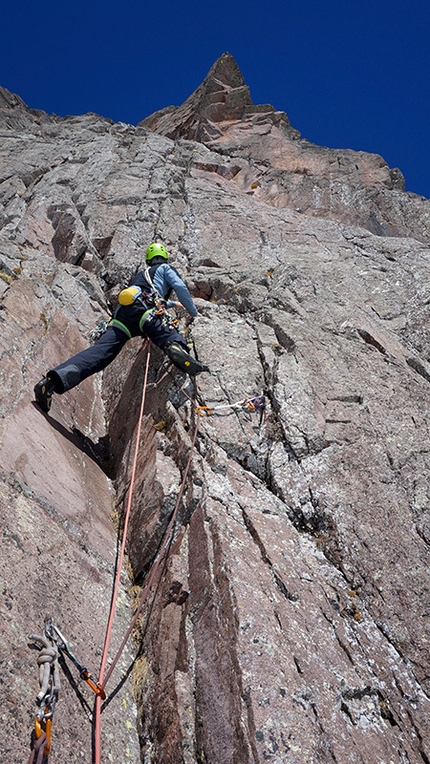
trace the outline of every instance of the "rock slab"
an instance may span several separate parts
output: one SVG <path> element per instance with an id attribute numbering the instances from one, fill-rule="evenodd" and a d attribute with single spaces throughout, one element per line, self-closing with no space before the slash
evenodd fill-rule
<path id="1" fill-rule="evenodd" d="M 164 355 L 152 349 L 134 498 L 112 652 L 120 645 L 174 509 L 197 424 L 198 433 L 168 555 L 135 632 L 114 674 L 102 720 L 102 760 L 171 764 L 353 763 L 419 764 L 430 761 L 428 563 L 430 534 L 429 443 L 429 200 L 404 192 L 401 173 L 373 154 L 317 147 L 301 138 L 284 113 L 266 105 L 254 105 L 234 58 L 224 53 L 186 104 L 157 112 L 133 127 L 91 114 L 63 119 L 27 108 L 20 98 L 0 88 L 0 436 L 2 552 L 0 564 L 2 621 L 1 652 L 5 762 L 26 761 L 38 690 L 36 657 L 28 637 L 51 615 L 73 644 L 76 654 L 97 674 L 110 600 L 118 536 L 130 481 L 146 353 L 134 339 L 108 369 L 64 396 L 56 396 L 48 417 L 32 404 L 32 387 L 45 371 L 84 347 L 93 328 L 109 315 L 119 290 L 137 270 L 149 241 L 161 239 L 192 290 L 200 314 L 189 331 L 195 352 L 211 369 L 193 384 L 166 366 Z M 92 693 L 66 674 L 54 721 L 51 760 L 59 763 L 90 760 Z M 265 411 L 254 410 L 244 401 L 264 394 Z M 208 405 L 213 414 L 198 416 L 195 405 Z"/>

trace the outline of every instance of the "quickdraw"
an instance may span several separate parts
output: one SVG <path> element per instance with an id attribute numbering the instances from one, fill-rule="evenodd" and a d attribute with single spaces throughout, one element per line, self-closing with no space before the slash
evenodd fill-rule
<path id="1" fill-rule="evenodd" d="M 102 700 L 105 700 L 106 696 L 103 686 L 98 682 L 93 680 L 93 676 L 86 667 L 81 664 L 76 657 L 73 652 L 70 645 L 56 625 L 53 622 L 51 618 L 47 618 L 45 625 L 45 630 L 60 652 L 66 655 L 72 662 L 78 670 L 81 679 L 83 679 L 94 692 L 95 694 L 100 696 Z"/>
<path id="2" fill-rule="evenodd" d="M 180 325 L 180 322 L 178 318 L 172 316 L 168 313 L 167 312 L 165 308 L 160 312 L 164 313 L 164 321 L 169 325 L 175 328 L 176 329 L 178 329 Z"/>
<path id="3" fill-rule="evenodd" d="M 67 655 L 79 671 L 80 676 L 103 701 L 107 697 L 101 684 L 93 680 L 92 674 L 80 663 L 74 654 L 68 642 L 50 617 L 46 617 L 44 635 L 31 635 L 30 639 L 41 646 L 38 658 L 40 691 L 35 699 L 39 707 L 35 717 L 34 732 L 32 744 L 32 750 L 28 764 L 41 764 L 43 757 L 49 755 L 51 744 L 51 734 L 53 717 L 61 686 L 59 667 L 59 654 Z"/>
<path id="4" fill-rule="evenodd" d="M 168 313 L 165 305 L 161 301 L 157 300 L 155 302 L 155 306 L 152 310 L 152 315 L 161 317 L 164 323 L 168 325 L 172 326 L 176 329 L 179 329 L 180 322 L 178 318 L 174 317 Z"/>
<path id="5" fill-rule="evenodd" d="M 226 409 L 231 409 L 233 410 L 239 408 L 247 409 L 253 411 L 260 410 L 262 413 L 266 404 L 264 395 L 260 395 L 242 400 L 232 404 L 223 404 L 216 406 L 201 405 L 196 407 L 196 412 L 199 416 L 210 415 L 219 410 Z"/>

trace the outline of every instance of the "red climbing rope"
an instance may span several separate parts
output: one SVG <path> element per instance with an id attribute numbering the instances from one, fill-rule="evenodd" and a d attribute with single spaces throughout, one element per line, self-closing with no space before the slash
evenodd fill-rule
<path id="1" fill-rule="evenodd" d="M 34 738 L 33 745 L 28 764 L 42 764 L 43 759 L 46 754 L 46 747 L 48 740 L 46 733 L 42 729 L 40 732 L 40 736 L 37 738 L 35 733 Z"/>
<path id="2" fill-rule="evenodd" d="M 181 485 L 175 507 L 161 545 L 151 569 L 148 579 L 142 591 L 138 605 L 128 629 L 116 654 L 108 669 L 105 673 L 116 602 L 124 556 L 133 492 L 140 441 L 140 437 L 146 393 L 150 353 L 148 344 L 148 349 L 142 397 L 137 431 L 134 457 L 125 515 L 122 542 L 117 568 L 114 589 L 105 640 L 98 682 L 98 686 L 105 687 L 115 668 L 133 630 L 146 601 L 150 590 L 154 582 L 165 552 L 172 538 L 172 532 L 185 487 L 199 428 L 199 416 L 196 416 L 196 422 L 189 457 L 185 468 Z M 101 706 L 102 698 L 100 692 L 95 698 L 94 727 L 94 764 L 100 764 L 101 750 L 100 745 L 101 721 Z"/>
<path id="3" fill-rule="evenodd" d="M 150 355 L 150 345 L 148 340 L 146 343 L 147 351 L 147 355 L 140 411 L 136 436 L 135 450 L 125 515 L 121 547 L 117 567 L 113 593 L 100 668 L 98 684 L 103 687 L 104 675 L 107 659 L 120 581 L 123 563 L 131 507 L 133 490 L 139 450 L 142 423 L 146 392 Z M 102 699 L 99 693 L 96 697 L 94 719 L 94 758 L 95 764 L 100 764 L 100 727 L 101 705 Z"/>
<path id="4" fill-rule="evenodd" d="M 181 485 L 174 510 L 156 558 L 152 566 L 151 571 L 145 586 L 144 585 L 138 605 L 128 629 L 118 650 L 108 670 L 104 676 L 100 674 L 99 683 L 104 677 L 104 687 L 106 685 L 113 672 L 120 657 L 136 624 L 138 618 L 144 606 L 151 588 L 154 582 L 165 551 L 171 539 L 171 535 L 184 491 L 188 474 L 192 459 L 193 452 L 197 437 L 199 424 L 199 419 L 197 418 L 190 451 L 189 457 L 185 468 Z M 100 764 L 100 730 L 101 700 L 100 696 L 96 696 L 94 731 L 94 764 Z M 132 489 L 132 481 L 130 485 L 129 497 L 131 497 Z M 107 658 L 104 653 L 103 669 Z M 129 498 L 129 503 L 131 506 L 131 498 Z M 139 438 L 137 438 L 137 445 L 139 442 Z"/>
<path id="5" fill-rule="evenodd" d="M 179 507 L 185 487 L 186 481 L 191 463 L 194 448 L 198 432 L 199 420 L 197 419 L 188 460 L 184 473 L 182 482 L 174 510 L 164 537 L 163 541 L 156 558 L 152 566 L 151 571 L 146 584 L 142 591 L 138 606 L 128 629 L 118 650 L 116 655 L 111 664 L 105 678 L 105 685 L 112 673 L 131 634 L 146 601 L 148 593 L 152 586 L 166 548 L 170 539 L 172 529 L 174 525 Z"/>

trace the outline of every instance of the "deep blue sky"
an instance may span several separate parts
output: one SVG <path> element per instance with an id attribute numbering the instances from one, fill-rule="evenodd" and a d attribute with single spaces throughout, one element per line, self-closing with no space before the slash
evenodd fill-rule
<path id="1" fill-rule="evenodd" d="M 0 13 L 0 85 L 20 95 L 29 106 L 62 116 L 92 111 L 113 119 L 134 124 L 158 109 L 171 104 L 180 105 L 201 82 L 216 59 L 226 50 L 236 58 L 255 103 L 269 103 L 287 113 L 293 126 L 314 143 L 335 148 L 350 148 L 381 154 L 391 167 L 399 167 L 405 176 L 407 190 L 430 197 L 430 0 L 217 0 L 211 3 L 198 0 L 25 0 L 4 0 Z"/>

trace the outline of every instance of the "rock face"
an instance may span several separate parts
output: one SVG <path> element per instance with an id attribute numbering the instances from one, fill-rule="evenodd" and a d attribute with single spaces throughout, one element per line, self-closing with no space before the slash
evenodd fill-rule
<path id="1" fill-rule="evenodd" d="M 92 328 L 107 315 L 117 293 L 139 266 L 148 242 L 160 238 L 189 284 L 201 314 L 190 329 L 196 353 L 212 372 L 198 377 L 196 387 L 175 371 L 167 371 L 164 355 L 153 349 L 127 547 L 131 582 L 123 576 L 112 650 L 120 643 L 169 523 L 190 454 L 192 459 L 169 550 L 135 632 L 107 688 L 109 701 L 102 715 L 102 759 L 163 764 L 362 763 L 420 764 L 430 761 L 429 594 L 430 491 L 429 486 L 429 200 L 403 191 L 401 173 L 373 154 L 317 147 L 300 138 L 282 111 L 254 105 L 234 59 L 225 53 L 182 107 L 164 109 L 133 127 L 91 114 L 61 119 L 28 109 L 18 96 L 0 90 L 1 489 L 2 669 L 5 752 L 8 763 L 26 761 L 38 689 L 35 652 L 29 648 L 28 634 L 39 633 L 48 614 L 69 637 L 80 660 L 97 674 L 109 606 L 117 545 L 116 532 L 129 487 L 146 352 L 132 339 L 109 369 L 55 400 L 49 416 L 43 416 L 32 404 L 32 387 L 44 371 L 86 346 Z M 91 756 L 91 692 L 72 675 L 62 675 L 62 690 L 52 726 L 52 762 L 87 762 Z M 234 403 L 265 394 L 265 412 Z M 198 416 L 195 404 L 211 406 L 212 415 Z"/>

